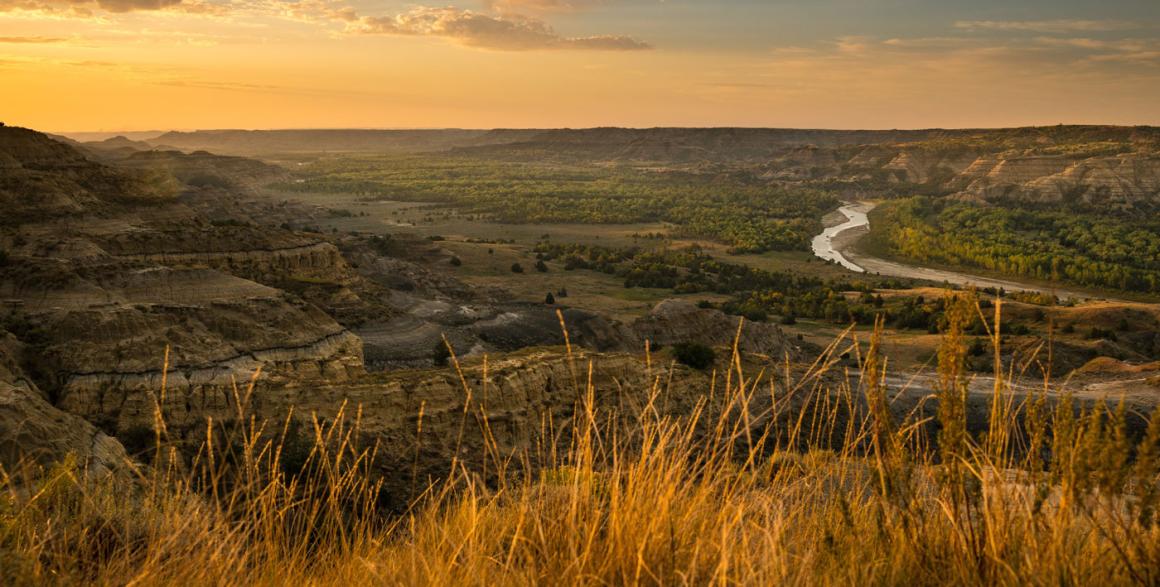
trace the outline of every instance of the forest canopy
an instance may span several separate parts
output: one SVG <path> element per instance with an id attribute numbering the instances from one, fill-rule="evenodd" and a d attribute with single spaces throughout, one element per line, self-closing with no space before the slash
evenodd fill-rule
<path id="1" fill-rule="evenodd" d="M 965 202 L 925 197 L 886 202 L 871 213 L 875 244 L 891 254 L 921 262 L 976 268 L 1043 280 L 1066 281 L 1085 286 L 1144 292 L 1160 292 L 1160 221 L 1146 216 L 1135 218 L 1118 215 L 1080 214 L 1065 211 L 990 207 Z"/>
<path id="2" fill-rule="evenodd" d="M 837 199 L 823 190 L 775 186 L 744 172 L 702 173 L 618 166 L 499 162 L 435 155 L 422 157 L 358 156 L 325 159 L 304 167 L 302 180 L 279 187 L 296 191 L 358 194 L 372 200 L 385 200 L 447 203 L 488 220 L 507 223 L 564 223 L 619 224 L 661 222 L 673 224 L 672 236 L 712 239 L 727 244 L 737 253 L 777 250 L 807 250 L 812 236 L 821 229 L 820 218 L 839 204 Z"/>

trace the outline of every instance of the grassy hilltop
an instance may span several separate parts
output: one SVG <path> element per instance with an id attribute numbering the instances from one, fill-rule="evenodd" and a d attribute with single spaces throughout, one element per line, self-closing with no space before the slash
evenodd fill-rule
<path id="1" fill-rule="evenodd" d="M 968 401 L 963 324 L 980 309 L 966 296 L 948 301 L 951 310 L 938 353 L 939 382 L 929 395 L 903 408 L 883 384 L 888 364 L 876 333 L 853 378 L 837 377 L 845 346 L 836 343 L 806 372 L 747 371 L 738 353 L 723 361 L 692 411 L 682 417 L 663 416 L 671 391 L 662 378 L 617 410 L 598 401 L 606 392 L 585 383 L 591 365 L 575 362 L 572 382 L 582 397 L 569 421 L 547 421 L 535 450 L 505 455 L 489 437 L 494 426 L 481 407 L 489 394 L 464 377 L 459 441 L 481 435 L 484 454 L 453 460 L 442 480 L 412 479 L 424 492 L 401 514 L 382 510 L 377 500 L 379 485 L 370 469 L 376 447 L 357 444 L 362 410 L 352 406 L 303 430 L 244 417 L 250 389 L 238 389 L 239 416 L 230 427 L 209 424 L 201 447 L 184 460 L 166 435 L 165 414 L 157 410 L 153 463 L 126 480 L 79 477 L 67 462 L 30 481 L 32 471 L 5 471 L 0 506 L 0 553 L 5 583 L 360 584 L 509 585 L 557 582 L 568 584 L 1155 584 L 1160 578 L 1160 411 L 1145 415 L 1132 406 L 1071 397 L 1047 379 L 1040 390 L 1016 390 L 998 362 L 993 393 L 983 405 Z M 415 419 L 416 439 L 423 438 L 423 411 Z M 987 327 L 1000 328 L 998 310 Z"/>

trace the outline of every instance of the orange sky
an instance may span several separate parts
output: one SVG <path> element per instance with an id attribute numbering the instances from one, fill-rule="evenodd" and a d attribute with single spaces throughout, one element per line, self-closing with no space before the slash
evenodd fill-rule
<path id="1" fill-rule="evenodd" d="M 829 20 L 803 3 L 723 0 L 716 12 L 690 1 L 508 0 L 474 1 L 455 8 L 386 2 L 371 6 L 328 0 L 236 2 L 209 0 L 0 0 L 0 121 L 52 131 L 220 128 L 360 127 L 755 126 L 854 128 L 948 127 L 1070 123 L 1160 124 L 1160 35 L 1147 3 L 1123 2 L 1123 17 L 1051 12 L 1069 2 L 1044 3 L 1041 11 L 1011 19 L 930 9 L 906 21 L 905 14 Z M 905 2 L 882 0 L 879 12 Z"/>

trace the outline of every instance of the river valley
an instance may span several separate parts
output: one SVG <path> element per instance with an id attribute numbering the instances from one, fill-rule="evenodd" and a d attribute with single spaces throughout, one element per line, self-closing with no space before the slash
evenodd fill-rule
<path id="1" fill-rule="evenodd" d="M 964 286 L 1003 288 L 1007 290 L 1049 293 L 1065 299 L 1097 297 L 1092 294 L 1068 289 L 1051 287 L 1006 279 L 986 277 L 953 271 L 910 265 L 869 255 L 856 246 L 871 230 L 869 214 L 877 204 L 868 201 L 846 202 L 833 214 L 828 215 L 824 221 L 827 227 L 812 240 L 812 249 L 815 256 L 840 265 L 853 272 L 911 279 L 918 279 Z"/>

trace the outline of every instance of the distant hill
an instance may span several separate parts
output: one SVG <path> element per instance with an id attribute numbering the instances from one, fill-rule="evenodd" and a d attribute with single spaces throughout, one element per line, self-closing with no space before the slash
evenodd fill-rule
<path id="1" fill-rule="evenodd" d="M 265 156 L 293 153 L 440 153 L 508 161 L 613 162 L 713 171 L 722 166 L 747 170 L 769 181 L 811 183 L 854 196 L 867 193 L 921 193 L 958 196 L 982 201 L 1071 202 L 1127 207 L 1160 202 L 1160 129 L 1153 127 L 1061 125 L 1002 129 L 845 130 L 736 128 L 683 128 L 495 129 L 371 130 L 349 129 L 292 130 L 212 130 L 166 133 L 145 141 L 113 136 L 100 143 L 85 143 L 86 148 L 125 155 L 148 147 L 247 156 Z"/>
<path id="2" fill-rule="evenodd" d="M 172 196 L 172 191 L 140 173 L 127 173 L 88 159 L 72 145 L 65 144 L 38 132 L 18 127 L 0 127 L 0 205 L 6 212 L 0 216 L 0 225 L 29 219 L 98 211 L 108 206 L 120 203 L 164 200 Z"/>
<path id="3" fill-rule="evenodd" d="M 411 153 L 445 151 L 453 147 L 487 145 L 525 140 L 536 135 L 540 131 L 514 130 L 468 130 L 456 129 L 434 130 L 391 130 L 322 129 L 318 130 L 211 130 L 187 132 L 169 132 L 149 140 L 149 144 L 170 146 L 183 150 L 205 150 L 221 154 L 244 155 L 261 155 L 302 152 L 358 152 Z"/>

